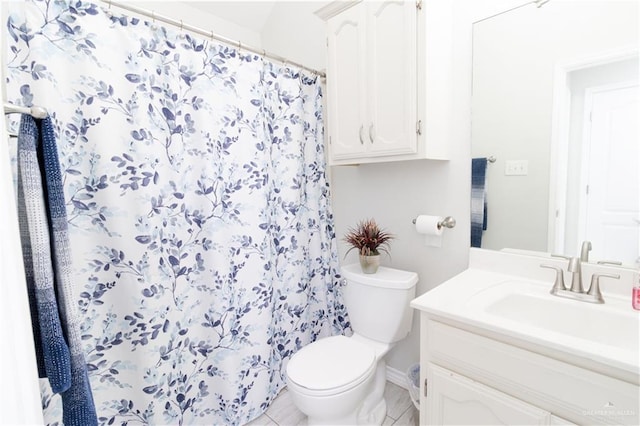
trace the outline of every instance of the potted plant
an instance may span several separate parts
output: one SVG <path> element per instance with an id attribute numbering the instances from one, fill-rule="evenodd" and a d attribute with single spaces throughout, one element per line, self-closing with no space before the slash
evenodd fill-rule
<path id="1" fill-rule="evenodd" d="M 395 237 L 378 226 L 374 219 L 367 219 L 358 223 L 355 228 L 350 228 L 344 238 L 344 241 L 351 245 L 351 248 L 347 251 L 347 255 L 352 249 L 358 249 L 360 262 L 363 273 L 372 274 L 376 272 L 379 266 L 380 252 L 388 253 L 389 242 Z"/>

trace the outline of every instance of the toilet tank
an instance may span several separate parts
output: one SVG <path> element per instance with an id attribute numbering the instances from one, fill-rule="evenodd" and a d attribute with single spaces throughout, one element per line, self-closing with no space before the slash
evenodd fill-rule
<path id="1" fill-rule="evenodd" d="M 352 327 L 354 332 L 367 338 L 384 343 L 394 343 L 406 337 L 412 326 L 413 309 L 408 305 L 415 296 L 415 289 L 418 278 L 417 273 L 383 267 L 379 267 L 378 271 L 374 274 L 363 274 L 359 264 L 352 264 L 341 267 L 341 273 L 346 282 L 342 289 L 344 300 Z"/>

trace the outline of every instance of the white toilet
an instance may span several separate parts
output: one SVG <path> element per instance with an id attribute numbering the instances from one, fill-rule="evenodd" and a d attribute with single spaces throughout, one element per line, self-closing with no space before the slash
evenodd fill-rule
<path id="1" fill-rule="evenodd" d="M 386 404 L 383 396 L 386 379 L 386 367 L 384 357 L 391 347 L 409 333 L 412 322 L 413 311 L 408 305 L 415 295 L 415 288 L 418 278 L 416 273 L 381 267 L 376 274 L 363 274 L 358 263 L 341 267 L 341 273 L 347 283 L 342 289 L 345 304 L 354 333 L 352 337 L 334 336 L 321 339 L 306 346 L 293 355 L 288 364 L 286 373 L 289 392 L 295 405 L 308 416 L 308 425 L 381 425 L 386 415 Z"/>

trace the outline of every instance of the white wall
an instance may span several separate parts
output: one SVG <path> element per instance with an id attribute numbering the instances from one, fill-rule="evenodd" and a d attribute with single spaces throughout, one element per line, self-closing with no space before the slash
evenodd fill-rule
<path id="1" fill-rule="evenodd" d="M 262 40 L 259 31 L 252 29 L 218 17 L 203 11 L 183 2 L 160 0 L 155 1 L 127 1 L 127 3 L 139 8 L 145 9 L 176 20 L 183 20 L 184 23 L 208 31 L 212 31 L 227 38 L 241 42 L 246 45 L 258 48 L 262 48 Z M 118 12 L 128 15 L 132 14 L 112 6 L 114 12 Z M 151 21 L 152 19 L 144 16 L 144 20 Z M 109 5 L 102 4 L 103 8 Z"/>
<path id="2" fill-rule="evenodd" d="M 326 69 L 326 48 L 325 23 L 313 14 L 317 10 L 328 3 L 327 1 L 279 1 L 275 5 L 265 25 L 261 34 L 263 46 L 266 50 L 285 57 L 290 60 L 318 70 Z"/>

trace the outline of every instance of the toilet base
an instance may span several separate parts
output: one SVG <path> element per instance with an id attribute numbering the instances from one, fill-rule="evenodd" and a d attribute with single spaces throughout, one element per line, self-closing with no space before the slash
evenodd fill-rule
<path id="1" fill-rule="evenodd" d="M 307 426 L 334 426 L 359 425 L 380 426 L 386 417 L 386 409 L 387 411 L 386 401 L 382 399 L 373 410 L 366 415 L 362 415 L 360 412 L 351 414 L 347 416 L 335 419 L 316 419 L 309 417 L 307 419 Z"/>
<path id="2" fill-rule="evenodd" d="M 332 419 L 307 417 L 307 424 L 310 426 L 335 426 L 358 425 L 381 426 L 386 417 L 387 405 L 384 396 L 384 392 L 386 384 L 386 364 L 383 360 L 379 360 L 376 367 L 376 371 L 370 391 L 356 411 L 342 417 Z"/>
<path id="3" fill-rule="evenodd" d="M 386 413 L 387 409 L 386 401 L 383 399 L 377 402 L 379 403 L 365 416 L 358 416 L 356 425 L 361 425 L 380 426 L 383 422 L 386 417 Z"/>
<path id="4" fill-rule="evenodd" d="M 386 417 L 387 406 L 386 405 L 386 401 L 382 399 L 372 411 L 366 415 L 362 415 L 360 412 L 356 413 L 352 413 L 349 415 L 341 418 L 328 420 L 326 419 L 316 419 L 309 417 L 307 419 L 307 426 L 334 426 L 359 425 L 380 426 Z"/>
<path id="5" fill-rule="evenodd" d="M 386 364 L 383 358 L 377 364 L 374 382 L 372 390 L 367 396 L 360 407 L 357 418 L 357 425 L 381 425 L 385 419 L 387 406 L 384 397 L 384 392 L 386 384 Z"/>

